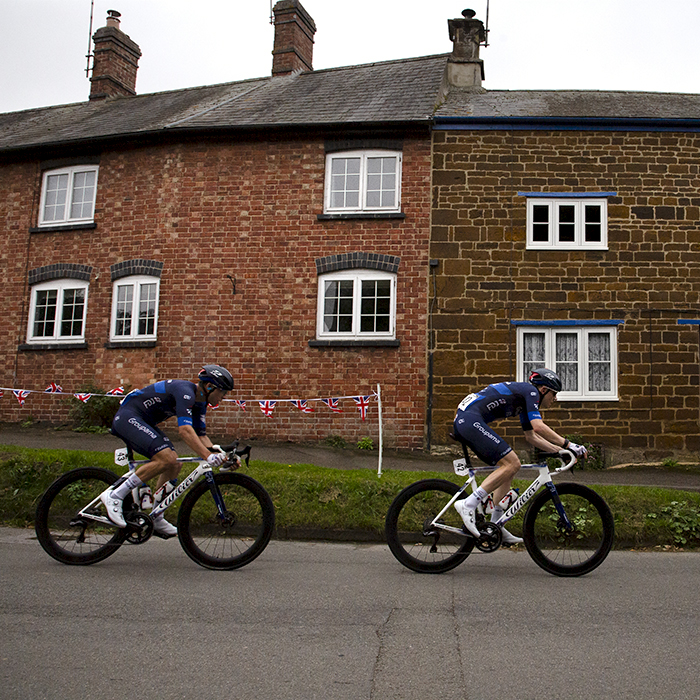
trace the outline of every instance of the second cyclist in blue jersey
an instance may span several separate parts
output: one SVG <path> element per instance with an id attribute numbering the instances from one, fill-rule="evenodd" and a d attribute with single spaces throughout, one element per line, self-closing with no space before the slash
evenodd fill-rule
<path id="1" fill-rule="evenodd" d="M 137 453 L 147 456 L 150 460 L 101 495 L 110 519 L 120 527 L 126 527 L 123 511 L 123 500 L 130 491 L 157 476 L 155 496 L 157 502 L 162 499 L 169 484 L 174 484 L 181 468 L 171 440 L 157 425 L 169 418 L 176 417 L 179 437 L 200 457 L 214 466 L 219 466 L 226 459 L 225 455 L 211 450 L 214 446 L 206 434 L 205 416 L 208 405 L 217 405 L 233 387 L 233 378 L 226 369 L 218 365 L 205 365 L 199 373 L 197 383 L 181 380 L 165 380 L 128 394 L 123 400 L 113 422 L 112 431 Z M 154 533 L 164 538 L 176 536 L 178 530 L 161 516 L 154 520 Z"/>
<path id="2" fill-rule="evenodd" d="M 547 426 L 543 420 L 539 408 L 547 409 L 555 402 L 557 393 L 562 389 L 561 379 L 552 371 L 542 367 L 530 373 L 528 382 L 504 382 L 490 385 L 479 392 L 465 397 L 459 405 L 454 423 L 455 435 L 469 446 L 480 459 L 489 465 L 497 467 L 470 496 L 455 503 L 455 507 L 461 516 L 468 531 L 478 539 L 479 533 L 476 523 L 476 507 L 493 492 L 494 510 L 491 521 L 497 521 L 504 511 L 497 505 L 510 489 L 511 483 L 521 466 L 519 458 L 509 445 L 489 425 L 498 419 L 519 416 L 526 441 L 545 452 L 555 452 L 564 448 L 570 450 L 580 458 L 586 455 L 585 447 L 572 443 Z M 523 540 L 502 528 L 503 543 L 508 544 L 519 543 Z"/>

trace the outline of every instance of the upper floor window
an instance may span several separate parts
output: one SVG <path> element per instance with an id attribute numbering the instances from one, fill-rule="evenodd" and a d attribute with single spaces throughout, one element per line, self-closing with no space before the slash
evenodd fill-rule
<path id="1" fill-rule="evenodd" d="M 27 343 L 68 342 L 85 341 L 85 320 L 87 303 L 88 281 L 63 278 L 37 284 L 32 287 L 27 339 Z"/>
<path id="2" fill-rule="evenodd" d="M 39 226 L 92 222 L 94 218 L 95 201 L 98 170 L 98 166 L 74 166 L 48 171 L 43 174 L 39 222 Z"/>
<path id="3" fill-rule="evenodd" d="M 127 340 L 156 340 L 159 291 L 160 280 L 156 277 L 141 275 L 136 275 L 119 279 L 113 283 L 113 290 L 110 339 L 114 341 Z"/>
<path id="4" fill-rule="evenodd" d="M 558 400 L 617 400 L 617 326 L 591 325 L 566 325 L 546 326 L 519 326 L 517 343 L 518 363 L 518 381 L 527 381 L 530 371 L 539 367 L 547 367 L 554 370 L 562 381 L 563 389 L 558 395 Z"/>
<path id="5" fill-rule="evenodd" d="M 539 197 L 527 198 L 527 247 L 533 249 L 607 249 L 607 199 L 583 197 L 579 198 L 566 196 L 549 198 Z"/>
<path id="6" fill-rule="evenodd" d="M 319 277 L 317 324 L 317 338 L 322 339 L 391 339 L 395 338 L 396 274 L 373 270 L 360 270 L 356 269 L 331 273 Z"/>
<path id="7" fill-rule="evenodd" d="M 368 150 L 359 150 L 334 153 L 329 153 L 326 158 L 325 198 L 324 209 L 325 213 L 365 213 L 396 212 L 400 211 L 400 195 L 402 154 L 396 151 Z"/>

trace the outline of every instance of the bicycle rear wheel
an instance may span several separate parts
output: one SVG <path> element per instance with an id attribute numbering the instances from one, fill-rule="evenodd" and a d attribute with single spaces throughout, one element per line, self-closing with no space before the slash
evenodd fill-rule
<path id="1" fill-rule="evenodd" d="M 72 565 L 89 565 L 103 560 L 115 552 L 127 537 L 127 530 L 79 516 L 78 512 L 118 479 L 117 475 L 107 469 L 87 467 L 73 470 L 60 477 L 49 487 L 40 500 L 36 510 L 35 530 L 39 543 L 50 556 L 62 563 Z M 99 501 L 94 507 L 94 514 L 106 517 L 108 513 Z"/>
<path id="2" fill-rule="evenodd" d="M 523 525 L 523 537 L 528 553 L 539 566 L 550 573 L 560 576 L 578 576 L 591 572 L 603 562 L 612 547 L 614 536 L 614 521 L 612 513 L 602 497 L 588 487 L 573 483 L 558 484 L 556 488 L 567 516 L 573 527 L 572 532 L 567 531 L 555 505 L 549 490 L 542 491 L 535 498 L 525 514 Z"/>
<path id="3" fill-rule="evenodd" d="M 473 538 L 429 527 L 430 523 L 459 489 L 457 485 L 446 480 L 428 479 L 411 484 L 398 494 L 388 510 L 385 522 L 385 536 L 391 552 L 401 564 L 414 571 L 421 573 L 443 573 L 456 567 L 469 556 L 476 542 Z M 450 507 L 440 519 L 440 523 L 460 529 L 464 526 L 461 518 L 454 508 Z"/>
<path id="4" fill-rule="evenodd" d="M 275 516 L 273 503 L 265 489 L 255 480 L 245 474 L 228 473 L 214 475 L 215 482 L 220 492 L 227 512 L 222 520 L 212 494 L 209 484 L 206 480 L 197 484 L 183 500 L 178 517 L 178 535 L 181 545 L 190 558 L 202 566 L 210 569 L 229 570 L 239 568 L 253 561 L 266 547 L 271 537 L 274 527 Z"/>

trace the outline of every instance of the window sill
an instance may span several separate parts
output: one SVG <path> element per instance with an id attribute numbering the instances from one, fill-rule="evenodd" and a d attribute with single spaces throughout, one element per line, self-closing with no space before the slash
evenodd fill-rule
<path id="1" fill-rule="evenodd" d="M 404 212 L 379 212 L 375 213 L 355 212 L 350 213 L 345 213 L 321 214 L 317 215 L 317 221 L 348 220 L 401 220 L 407 218 Z"/>
<path id="2" fill-rule="evenodd" d="M 340 340 L 342 339 L 335 340 L 325 339 L 321 340 L 313 339 L 308 341 L 309 347 L 326 348 L 343 347 L 358 348 L 381 347 L 400 347 L 400 341 L 396 339 L 380 339 L 372 340 L 368 339 L 358 340 Z"/>
<path id="3" fill-rule="evenodd" d="M 28 343 L 20 344 L 18 349 L 21 351 L 46 351 L 69 350 L 85 350 L 89 348 L 87 342 L 76 342 L 74 343 Z"/>
<path id="4" fill-rule="evenodd" d="M 66 223 L 58 225 L 36 227 L 32 227 L 28 230 L 30 234 L 41 233 L 48 233 L 66 231 L 91 230 L 97 228 L 96 223 L 92 222 L 90 223 L 74 223 L 76 224 Z"/>
<path id="5" fill-rule="evenodd" d="M 157 340 L 129 340 L 127 341 L 110 341 L 105 343 L 104 346 L 107 349 L 134 348 L 153 348 L 157 346 Z"/>

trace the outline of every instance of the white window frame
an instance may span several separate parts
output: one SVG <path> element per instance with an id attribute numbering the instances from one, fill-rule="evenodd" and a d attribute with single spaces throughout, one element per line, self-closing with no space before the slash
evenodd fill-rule
<path id="1" fill-rule="evenodd" d="M 92 223 L 94 219 L 95 206 L 98 178 L 98 165 L 82 165 L 50 170 L 43 173 L 39 217 L 39 227 L 56 226 L 81 223 Z M 57 218 L 46 218 L 47 212 L 47 204 L 52 205 L 46 200 L 49 196 L 49 186 L 50 178 L 64 176 L 68 179 L 65 191 L 65 199 L 63 215 Z M 71 215 L 76 196 L 82 191 L 76 181 L 79 176 L 87 173 L 94 173 L 94 184 L 92 188 L 91 201 L 87 202 L 89 210 L 76 216 Z"/>
<path id="2" fill-rule="evenodd" d="M 124 341 L 157 340 L 159 303 L 160 281 L 158 277 L 143 275 L 132 275 L 120 278 L 113 282 L 110 330 L 110 340 L 115 342 Z M 153 333 L 139 333 L 139 312 L 144 290 L 149 285 L 155 285 L 153 328 Z M 125 302 L 120 297 L 120 289 L 131 288 L 131 299 L 127 302 L 130 306 L 131 320 L 129 332 L 118 334 L 118 310 Z"/>
<path id="3" fill-rule="evenodd" d="M 578 357 L 577 362 L 577 391 L 560 391 L 557 397 L 559 401 L 618 401 L 618 377 L 617 325 L 559 325 L 547 326 L 538 324 L 518 326 L 517 341 L 517 381 L 528 381 L 524 367 L 524 338 L 526 334 L 545 334 L 545 358 L 537 358 L 536 364 L 557 371 L 556 338 L 558 334 L 575 334 L 577 338 Z M 588 357 L 589 337 L 593 334 L 609 334 L 610 359 L 610 389 L 606 391 L 594 391 L 589 388 L 589 374 L 591 362 Z"/>
<path id="4" fill-rule="evenodd" d="M 328 153 L 326 158 L 324 205 L 324 213 L 391 213 L 400 212 L 401 204 L 402 153 L 398 151 L 374 149 L 375 150 L 358 150 Z M 368 202 L 368 196 L 370 177 L 369 168 L 371 167 L 370 160 L 379 158 L 395 158 L 394 179 L 395 187 L 392 203 L 375 205 Z M 359 159 L 359 185 L 358 192 L 358 204 L 352 204 L 334 205 L 332 198 L 334 182 L 333 169 L 334 163 L 344 159 Z"/>
<path id="5" fill-rule="evenodd" d="M 27 344 L 41 344 L 52 343 L 65 344 L 85 341 L 85 329 L 88 300 L 88 291 L 89 285 L 88 281 L 69 278 L 61 278 L 33 285 L 31 289 L 31 297 L 27 331 Z M 62 323 L 67 290 L 84 289 L 84 296 L 80 334 L 74 335 L 61 335 Z M 53 320 L 54 326 L 52 335 L 34 335 L 35 329 L 37 306 L 37 300 L 40 292 L 56 291 L 56 312 Z"/>
<path id="6" fill-rule="evenodd" d="M 394 340 L 396 333 L 396 274 L 382 271 L 362 269 L 354 269 L 332 272 L 318 277 L 317 326 L 317 338 L 325 340 Z M 361 331 L 361 314 L 362 282 L 385 281 L 390 281 L 389 318 L 389 327 L 387 331 Z M 350 331 L 339 331 L 327 330 L 325 326 L 326 282 L 345 282 L 351 280 L 353 284 L 352 307 L 352 326 Z"/>
<path id="7" fill-rule="evenodd" d="M 529 197 L 527 201 L 527 249 L 555 249 L 560 250 L 569 249 L 608 250 L 608 203 L 606 198 L 582 197 L 554 197 L 550 198 L 538 197 Z M 600 227 L 600 241 L 586 241 L 586 224 L 587 206 L 600 210 L 600 222 L 590 222 L 593 224 L 598 223 Z M 545 208 L 548 213 L 547 220 L 548 233 L 547 241 L 535 240 L 536 227 L 545 225 L 535 221 L 535 207 Z M 567 225 L 573 227 L 574 241 L 563 241 L 559 238 L 561 227 Z M 572 223 L 563 220 L 563 207 L 569 207 L 573 209 L 574 219 Z"/>

